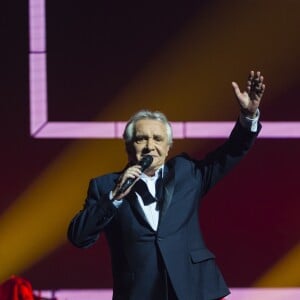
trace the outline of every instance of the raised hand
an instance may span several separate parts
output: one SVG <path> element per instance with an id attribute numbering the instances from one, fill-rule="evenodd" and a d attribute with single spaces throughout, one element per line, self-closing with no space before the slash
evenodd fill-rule
<path id="1" fill-rule="evenodd" d="M 249 75 L 245 91 L 241 92 L 239 87 L 236 82 L 232 82 L 232 84 L 236 98 L 240 106 L 242 113 L 249 117 L 255 117 L 256 113 L 265 90 L 265 84 L 263 83 L 264 77 L 262 76 L 260 71 L 255 72 L 251 71 Z"/>

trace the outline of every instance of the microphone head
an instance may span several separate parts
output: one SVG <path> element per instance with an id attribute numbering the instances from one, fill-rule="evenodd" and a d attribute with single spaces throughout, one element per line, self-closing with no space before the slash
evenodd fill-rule
<path id="1" fill-rule="evenodd" d="M 152 163 L 153 161 L 153 157 L 151 155 L 148 155 L 144 156 L 139 162 L 140 167 L 141 165 L 141 170 L 142 172 L 148 168 Z"/>

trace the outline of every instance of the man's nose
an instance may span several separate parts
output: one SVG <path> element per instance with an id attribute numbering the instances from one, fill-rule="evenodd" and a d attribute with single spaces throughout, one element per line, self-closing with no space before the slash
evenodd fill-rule
<path id="1" fill-rule="evenodd" d="M 150 151 L 154 149 L 154 143 L 153 139 L 149 138 L 147 141 L 146 146 L 146 148 Z"/>

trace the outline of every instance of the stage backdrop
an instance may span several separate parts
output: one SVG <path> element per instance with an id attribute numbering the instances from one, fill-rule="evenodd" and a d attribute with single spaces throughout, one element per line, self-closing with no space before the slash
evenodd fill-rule
<path id="1" fill-rule="evenodd" d="M 231 87 L 231 81 L 237 81 L 243 88 L 250 70 L 261 70 L 265 76 L 267 88 L 261 107 L 261 121 L 266 124 L 254 148 L 238 167 L 234 170 L 207 195 L 200 212 L 201 222 L 208 246 L 216 254 L 217 260 L 229 285 L 233 287 L 294 287 L 300 284 L 299 160 L 300 146 L 299 138 L 300 94 L 299 90 L 300 40 L 298 29 L 300 6 L 299 1 L 193 1 L 73 1 L 33 1 L 4 4 L 1 13 L 1 135 L 0 246 L 0 282 L 13 274 L 26 277 L 36 289 L 71 289 L 112 288 L 112 283 L 108 248 L 103 236 L 93 248 L 82 250 L 74 248 L 66 240 L 67 226 L 72 217 L 82 206 L 90 178 L 107 172 L 121 170 L 126 162 L 126 157 L 117 122 L 124 122 L 137 110 L 146 108 L 164 111 L 172 122 L 179 122 L 179 131 L 170 155 L 185 151 L 198 159 L 224 141 L 224 137 L 196 137 L 187 136 L 181 130 L 189 122 L 235 122 L 239 112 Z M 114 128 L 98 127 L 99 122 L 112 122 Z M 32 99 L 38 99 L 41 106 L 29 106 Z M 89 137 L 91 126 L 97 124 L 93 137 Z M 275 128 L 273 137 L 266 137 Z M 285 124 L 279 132 L 275 127 Z"/>

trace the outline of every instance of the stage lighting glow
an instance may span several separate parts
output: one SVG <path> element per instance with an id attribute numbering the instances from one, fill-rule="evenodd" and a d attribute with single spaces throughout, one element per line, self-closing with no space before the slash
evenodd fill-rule
<path id="1" fill-rule="evenodd" d="M 30 49 L 30 132 L 34 138 L 112 138 L 121 138 L 120 130 L 123 126 L 122 122 L 115 121 L 107 122 L 52 122 L 48 120 L 47 111 L 47 76 L 46 53 L 46 21 L 45 0 L 30 0 L 29 9 L 30 27 L 29 25 Z M 178 139 L 191 138 L 226 138 L 232 129 L 233 122 L 173 122 L 174 138 Z M 262 138 L 300 138 L 300 122 L 265 122 L 263 129 L 259 137 Z"/>

